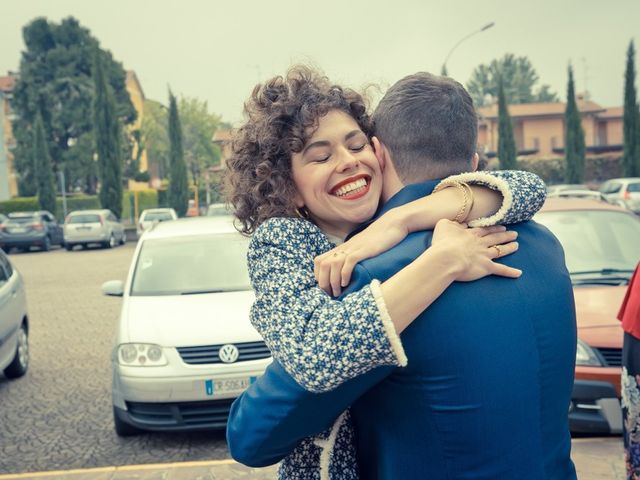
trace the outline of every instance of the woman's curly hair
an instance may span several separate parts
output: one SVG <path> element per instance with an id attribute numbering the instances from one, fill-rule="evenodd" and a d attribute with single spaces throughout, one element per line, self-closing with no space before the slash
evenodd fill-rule
<path id="1" fill-rule="evenodd" d="M 332 85 L 328 78 L 307 66 L 295 66 L 290 69 L 285 77 L 277 76 L 255 87 L 244 109 L 246 121 L 234 134 L 232 142 L 232 153 L 228 159 L 224 185 L 224 192 L 227 202 L 231 204 L 240 223 L 238 229 L 245 234 L 252 234 L 260 224 L 269 218 L 279 216 L 293 217 L 297 215 L 293 201 L 296 191 L 292 176 L 291 165 L 292 154 L 301 152 L 318 124 L 319 119 L 332 110 L 340 110 L 352 116 L 366 135 L 371 136 L 372 127 L 363 96 L 353 90 Z"/>

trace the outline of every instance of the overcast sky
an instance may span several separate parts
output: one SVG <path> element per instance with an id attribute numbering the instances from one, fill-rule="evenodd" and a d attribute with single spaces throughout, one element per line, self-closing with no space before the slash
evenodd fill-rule
<path id="1" fill-rule="evenodd" d="M 180 0 L 111 0 L 102 2 L 85 0 L 19 0 L 0 8 L 0 76 L 18 68 L 23 45 L 21 28 L 38 15 L 57 22 L 69 15 L 76 17 L 126 68 L 136 71 L 147 97 L 166 103 L 168 85 L 178 94 L 207 100 L 211 111 L 221 115 L 224 121 L 237 122 L 242 118 L 242 105 L 257 82 L 282 73 L 294 62 L 310 62 L 322 68 L 333 81 L 358 88 L 370 83 L 378 84 L 383 89 L 405 75 L 423 70 L 438 73 L 447 54 L 460 39 L 493 21 L 495 26 L 466 40 L 457 47 L 447 63 L 449 75 L 466 84 L 474 67 L 508 53 L 528 56 L 539 74 L 541 83 L 547 83 L 563 98 L 566 92 L 566 69 L 569 61 L 573 62 L 577 91 L 588 89 L 593 100 L 604 106 L 622 105 L 625 55 L 629 41 L 635 36 L 636 48 L 640 35 L 640 0 L 541 0 L 524 2 L 516 0 L 352 0 Z"/>

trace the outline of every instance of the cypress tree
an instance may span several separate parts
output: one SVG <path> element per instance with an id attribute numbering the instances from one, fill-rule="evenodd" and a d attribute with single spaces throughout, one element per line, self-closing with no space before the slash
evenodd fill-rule
<path id="1" fill-rule="evenodd" d="M 498 156 L 501 170 L 517 169 L 517 152 L 513 132 L 512 122 L 508 110 L 508 106 L 502 82 L 500 81 L 498 91 Z"/>
<path id="2" fill-rule="evenodd" d="M 182 143 L 182 131 L 180 122 L 178 109 L 175 96 L 169 90 L 169 107 L 168 130 L 170 145 L 169 159 L 170 165 L 168 200 L 170 207 L 174 208 L 178 216 L 182 217 L 187 213 L 189 195 L 186 165 L 184 159 L 184 155 Z"/>
<path id="3" fill-rule="evenodd" d="M 581 125 L 581 120 L 575 97 L 573 73 L 571 65 L 569 65 L 568 70 L 569 77 L 567 91 L 567 103 L 565 113 L 565 183 L 583 183 L 584 172 L 585 152 L 585 145 L 584 132 Z"/>
<path id="4" fill-rule="evenodd" d="M 43 123 L 41 115 L 38 113 L 36 117 L 33 134 L 33 157 L 37 189 L 37 193 L 39 208 L 43 210 L 47 210 L 55 215 L 56 211 L 56 206 L 55 183 L 51 159 L 48 147 Z"/>
<path id="5" fill-rule="evenodd" d="M 94 126 L 96 149 L 98 157 L 98 175 L 100 183 L 99 199 L 102 207 L 111 210 L 119 219 L 122 212 L 122 180 L 121 176 L 122 166 L 121 129 L 120 122 L 117 116 L 114 96 L 110 86 L 107 81 L 99 49 L 94 54 L 93 76 L 95 86 L 94 101 Z"/>
<path id="6" fill-rule="evenodd" d="M 640 147 L 638 143 L 638 128 L 640 128 L 637 110 L 635 80 L 635 50 L 633 40 L 629 44 L 627 52 L 627 60 L 625 72 L 624 103 L 623 130 L 624 139 L 623 170 L 624 175 L 629 177 L 640 175 L 640 167 L 638 158 Z"/>

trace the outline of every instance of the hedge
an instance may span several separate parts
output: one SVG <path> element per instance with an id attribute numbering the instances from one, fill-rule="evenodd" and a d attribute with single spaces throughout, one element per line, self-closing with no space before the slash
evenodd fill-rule
<path id="1" fill-rule="evenodd" d="M 39 210 L 37 197 L 17 197 L 6 201 L 0 202 L 0 213 L 6 214 L 14 212 L 29 211 Z M 94 195 L 72 195 L 66 197 L 67 209 L 68 214 L 75 210 L 97 209 L 101 208 L 98 197 Z M 138 201 L 139 213 L 143 210 L 149 208 L 156 208 L 158 205 L 158 192 L 153 190 L 138 191 Z M 132 223 L 131 213 L 134 203 L 134 192 L 125 191 L 123 194 L 123 203 L 122 220 L 126 223 Z M 64 214 L 62 197 L 56 197 L 57 207 L 56 216 L 60 222 L 64 221 Z"/>

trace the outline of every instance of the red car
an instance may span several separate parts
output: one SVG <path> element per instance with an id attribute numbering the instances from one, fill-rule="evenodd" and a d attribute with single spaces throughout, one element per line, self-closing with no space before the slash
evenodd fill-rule
<path id="1" fill-rule="evenodd" d="M 547 201 L 535 220 L 550 229 L 560 241 L 565 250 L 566 262 L 573 284 L 577 315 L 578 338 L 575 380 L 569 414 L 571 432 L 610 434 L 618 434 L 622 432 L 620 376 L 621 372 L 623 334 L 620 323 L 616 317 L 633 271 L 640 258 L 640 219 L 632 213 L 622 208 L 603 202 L 579 199 L 552 198 Z"/>

